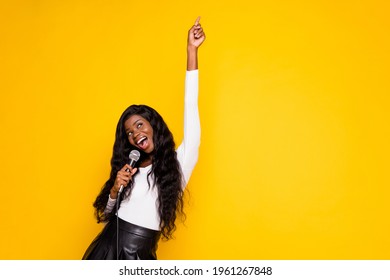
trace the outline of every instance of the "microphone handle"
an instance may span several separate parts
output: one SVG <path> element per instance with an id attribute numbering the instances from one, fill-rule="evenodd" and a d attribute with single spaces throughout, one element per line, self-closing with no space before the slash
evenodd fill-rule
<path id="1" fill-rule="evenodd" d="M 134 168 L 137 161 L 137 160 L 130 159 L 129 165 L 133 168 Z M 127 169 L 126 169 L 127 171 L 129 170 Z"/>
<path id="2" fill-rule="evenodd" d="M 130 162 L 129 164 L 133 169 L 137 161 L 132 159 L 130 159 Z M 121 194 L 123 190 L 124 186 L 122 185 L 121 185 L 118 193 Z M 128 172 L 129 170 L 127 167 L 126 171 Z"/>

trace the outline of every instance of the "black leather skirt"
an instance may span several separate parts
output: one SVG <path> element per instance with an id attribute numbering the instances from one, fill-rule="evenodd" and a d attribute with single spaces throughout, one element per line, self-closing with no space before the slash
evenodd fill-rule
<path id="1" fill-rule="evenodd" d="M 119 234 L 117 240 L 117 220 L 116 217 L 106 224 L 102 231 L 93 241 L 86 251 L 83 257 L 83 260 L 114 260 L 118 259 L 123 260 L 156 260 L 157 258 L 156 252 L 159 239 L 160 239 L 160 232 L 129 223 L 119 218 L 118 217 L 119 225 Z M 117 246 L 119 250 L 117 254 Z"/>

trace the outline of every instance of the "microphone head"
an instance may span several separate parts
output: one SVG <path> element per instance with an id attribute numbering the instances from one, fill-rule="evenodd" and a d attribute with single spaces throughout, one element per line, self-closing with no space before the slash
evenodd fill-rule
<path id="1" fill-rule="evenodd" d="M 140 152 L 137 150 L 132 150 L 129 155 L 129 158 L 130 160 L 135 162 L 139 160 L 140 156 Z"/>

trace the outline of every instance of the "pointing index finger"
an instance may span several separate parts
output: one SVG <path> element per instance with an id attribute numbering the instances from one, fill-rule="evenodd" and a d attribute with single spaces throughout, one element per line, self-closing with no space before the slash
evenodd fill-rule
<path id="1" fill-rule="evenodd" d="M 200 16 L 198 16 L 196 20 L 194 26 L 195 24 L 195 26 L 199 24 L 200 18 Z"/>

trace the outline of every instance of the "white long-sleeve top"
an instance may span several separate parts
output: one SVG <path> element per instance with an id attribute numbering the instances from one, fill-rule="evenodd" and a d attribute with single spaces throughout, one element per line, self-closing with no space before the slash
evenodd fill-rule
<path id="1" fill-rule="evenodd" d="M 184 135 L 183 140 L 177 150 L 177 157 L 185 180 L 183 188 L 187 185 L 198 158 L 198 151 L 200 143 L 200 124 L 198 108 L 198 70 L 186 71 L 184 107 Z M 151 169 L 152 165 L 145 167 L 139 167 L 137 172 L 133 178 L 133 185 L 131 195 L 127 198 L 121 201 L 120 207 L 118 211 L 118 216 L 125 221 L 147 228 L 155 230 L 160 230 L 160 219 L 158 211 L 158 191 L 156 187 L 149 187 L 147 180 L 148 173 Z M 105 212 L 111 212 L 114 208 L 116 200 L 109 197 Z M 148 180 L 154 180 L 152 175 Z M 153 186 L 153 181 L 150 185 Z"/>

